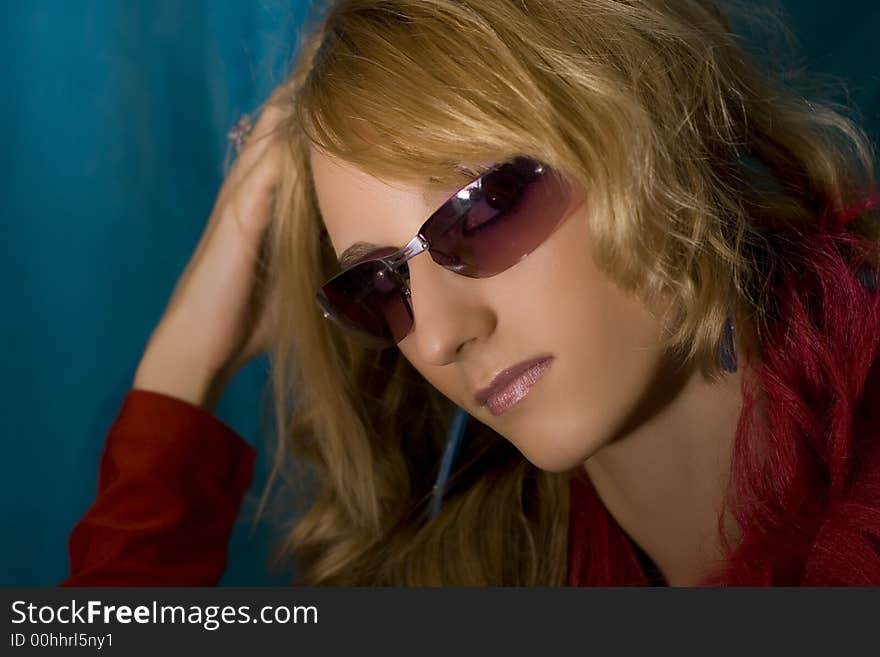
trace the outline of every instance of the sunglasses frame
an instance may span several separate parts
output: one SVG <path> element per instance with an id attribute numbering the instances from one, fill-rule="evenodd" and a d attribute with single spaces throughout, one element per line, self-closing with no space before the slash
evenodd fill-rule
<path id="1" fill-rule="evenodd" d="M 339 322 L 326 308 L 331 306 L 322 289 L 350 271 L 365 264 L 378 261 L 383 263 L 393 276 L 401 277 L 403 292 L 410 316 L 412 316 L 410 300 L 411 294 L 410 286 L 398 270 L 404 263 L 423 252 L 431 249 L 430 241 L 423 235 L 435 219 L 443 214 L 447 207 L 461 197 L 467 191 L 469 201 L 471 191 L 482 187 L 483 179 L 506 166 L 516 163 L 520 158 L 534 164 L 531 173 L 541 176 L 549 167 L 535 158 L 520 156 L 510 160 L 496 164 L 450 196 L 434 210 L 421 226 L 414 237 L 402 248 L 388 255 L 365 258 L 347 267 L 333 276 L 323 284 L 315 296 L 324 318 Z M 478 276 L 459 271 L 452 267 L 437 263 L 440 266 L 454 273 L 471 278 L 488 278 L 503 272 L 496 272 L 487 276 Z M 398 343 L 394 342 L 382 348 L 394 347 Z M 455 220 L 457 224 L 466 213 Z M 344 329 L 356 328 L 343 325 Z"/>

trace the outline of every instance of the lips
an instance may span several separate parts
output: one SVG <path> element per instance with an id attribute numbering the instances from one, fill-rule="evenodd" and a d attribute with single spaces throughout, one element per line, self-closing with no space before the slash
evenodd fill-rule
<path id="1" fill-rule="evenodd" d="M 496 374 L 488 386 L 477 391 L 474 398 L 476 402 L 479 406 L 485 406 L 489 398 L 503 390 L 526 371 L 538 364 L 551 359 L 553 356 L 543 355 L 532 359 L 518 363 Z"/>

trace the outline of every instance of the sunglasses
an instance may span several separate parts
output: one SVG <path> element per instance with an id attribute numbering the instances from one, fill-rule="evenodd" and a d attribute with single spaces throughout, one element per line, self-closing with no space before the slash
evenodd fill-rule
<path id="1" fill-rule="evenodd" d="M 568 209 L 570 189 L 564 178 L 547 165 L 531 158 L 518 157 L 510 161 L 498 164 L 454 194 L 430 215 L 413 239 L 402 249 L 389 248 L 391 253 L 379 256 L 380 250 L 370 254 L 331 278 L 318 290 L 316 298 L 325 318 L 332 320 L 365 347 L 383 349 L 396 345 L 412 331 L 414 322 L 407 261 L 425 250 L 438 265 L 450 271 L 472 278 L 491 277 L 513 266 L 542 244 L 560 224 Z"/>

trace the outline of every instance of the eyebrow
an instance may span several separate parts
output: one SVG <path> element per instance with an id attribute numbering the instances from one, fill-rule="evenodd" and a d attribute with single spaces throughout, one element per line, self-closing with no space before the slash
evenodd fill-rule
<path id="1" fill-rule="evenodd" d="M 368 242 L 358 241 L 350 246 L 339 256 L 338 261 L 340 267 L 347 268 L 363 257 L 375 251 L 385 248 L 392 248 L 389 246 L 383 246 Z"/>

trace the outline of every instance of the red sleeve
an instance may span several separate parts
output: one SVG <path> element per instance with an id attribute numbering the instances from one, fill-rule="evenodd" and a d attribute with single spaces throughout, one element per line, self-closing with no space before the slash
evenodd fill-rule
<path id="1" fill-rule="evenodd" d="M 156 392 L 131 389 L 107 435 L 99 466 L 96 500 L 72 530 L 68 542 L 71 573 L 59 586 L 216 586 L 225 569 L 229 539 L 245 493 L 251 484 L 256 450 L 210 412 L 182 400 Z"/>

